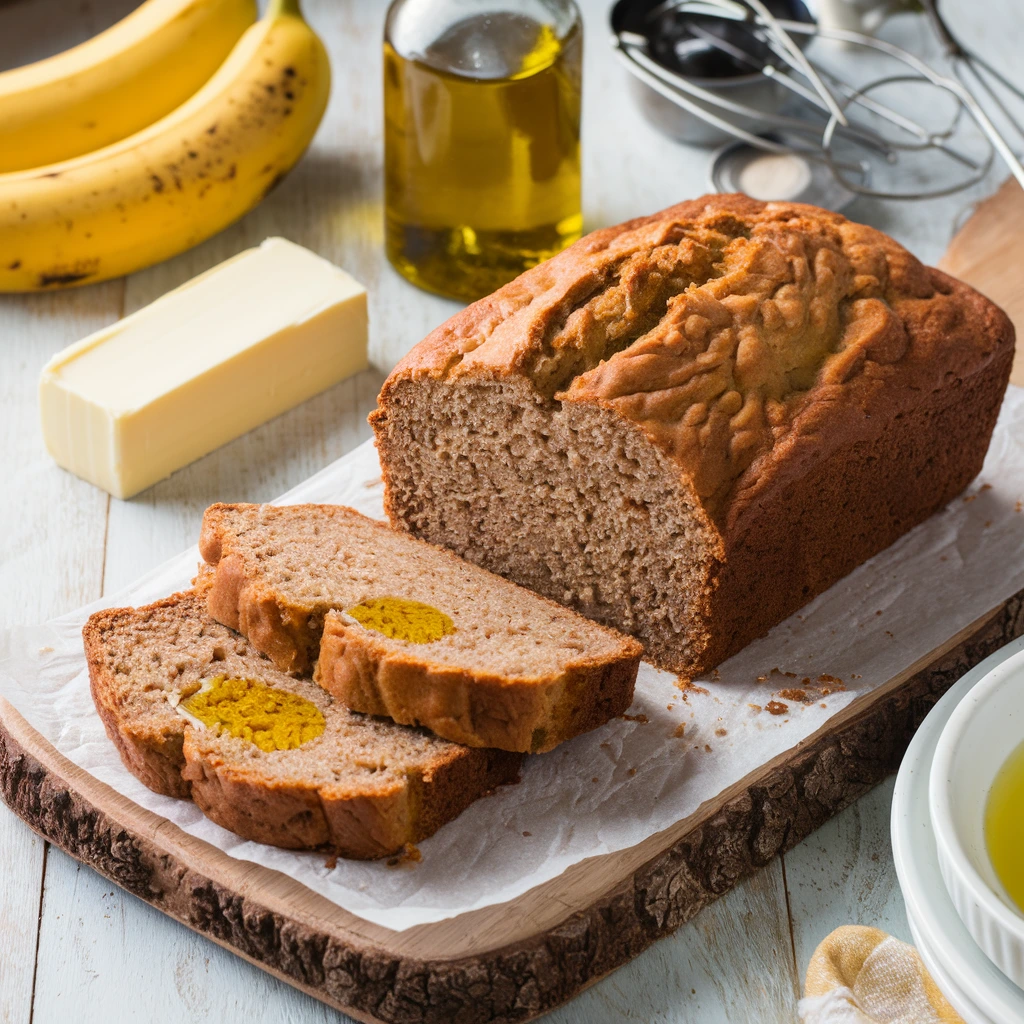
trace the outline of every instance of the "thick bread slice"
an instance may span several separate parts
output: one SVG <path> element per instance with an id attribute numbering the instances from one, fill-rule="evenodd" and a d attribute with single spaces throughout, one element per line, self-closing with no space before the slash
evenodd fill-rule
<path id="1" fill-rule="evenodd" d="M 448 739 L 471 746 L 540 752 L 622 714 L 630 704 L 642 649 L 640 644 L 426 543 L 393 530 L 346 507 L 322 505 L 271 506 L 212 505 L 204 516 L 200 550 L 211 568 L 201 575 L 210 615 L 245 634 L 282 669 L 301 673 L 316 663 L 316 681 L 349 708 L 423 726 Z M 455 631 L 427 643 L 388 637 L 363 626 L 347 612 L 364 601 L 393 597 L 427 604 L 450 617 Z"/>
<path id="2" fill-rule="evenodd" d="M 296 679 L 278 671 L 241 636 L 207 616 L 204 599 L 192 592 L 173 596 L 145 607 L 106 610 L 91 616 L 83 631 L 93 698 L 98 711 L 127 768 L 149 788 L 166 795 L 193 799 L 210 819 L 247 839 L 292 849 L 320 849 L 342 856 L 364 859 L 385 856 L 428 836 L 495 786 L 515 780 L 521 760 L 518 755 L 495 750 L 470 750 L 420 731 L 349 712 L 311 681 Z M 325 717 L 324 733 L 296 749 L 264 751 L 247 740 L 191 723 L 175 710 L 172 701 L 196 689 L 197 684 L 217 676 L 252 680 L 298 695 L 313 703 Z"/>

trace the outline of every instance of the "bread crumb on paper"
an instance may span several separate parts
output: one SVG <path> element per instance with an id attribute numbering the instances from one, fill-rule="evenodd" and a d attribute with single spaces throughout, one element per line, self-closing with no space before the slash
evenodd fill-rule
<path id="1" fill-rule="evenodd" d="M 677 676 L 674 686 L 683 693 L 684 701 L 687 697 L 687 694 L 691 692 L 706 695 L 710 694 L 707 689 L 693 683 L 691 679 L 683 676 Z"/>
<path id="2" fill-rule="evenodd" d="M 422 860 L 422 853 L 416 846 L 410 843 L 406 843 L 401 852 L 385 861 L 388 867 L 403 867 L 407 866 L 412 867 Z"/>

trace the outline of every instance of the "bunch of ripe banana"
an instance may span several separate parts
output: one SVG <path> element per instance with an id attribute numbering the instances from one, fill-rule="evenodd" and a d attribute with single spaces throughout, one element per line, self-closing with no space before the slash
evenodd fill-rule
<path id="1" fill-rule="evenodd" d="M 323 45 L 301 16 L 297 0 L 271 0 L 266 16 L 257 22 L 255 0 L 147 0 L 135 11 L 103 34 L 61 55 L 0 74 L 0 292 L 32 291 L 96 282 L 138 270 L 188 249 L 226 227 L 258 203 L 296 163 L 312 139 L 326 107 L 330 85 L 329 61 Z"/>

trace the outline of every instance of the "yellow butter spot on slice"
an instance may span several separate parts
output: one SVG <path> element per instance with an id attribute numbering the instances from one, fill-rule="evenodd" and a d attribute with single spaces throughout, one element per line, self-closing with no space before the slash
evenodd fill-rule
<path id="1" fill-rule="evenodd" d="M 220 676 L 212 679 L 212 684 L 184 700 L 181 707 L 208 727 L 224 731 L 234 737 L 247 740 L 266 752 L 295 749 L 320 736 L 325 730 L 325 718 L 315 704 L 299 695 L 249 679 L 239 679 Z"/>
<path id="2" fill-rule="evenodd" d="M 396 597 L 382 597 L 367 600 L 349 609 L 348 613 L 365 628 L 379 633 L 389 638 L 403 640 L 415 643 L 431 643 L 455 632 L 454 623 L 449 616 L 428 604 Z"/>

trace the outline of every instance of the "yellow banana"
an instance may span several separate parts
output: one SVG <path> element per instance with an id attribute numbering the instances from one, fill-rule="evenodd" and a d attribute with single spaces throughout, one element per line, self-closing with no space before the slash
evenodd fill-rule
<path id="1" fill-rule="evenodd" d="M 0 73 L 0 172 L 26 169 L 76 157 L 108 145 L 141 130 L 177 108 L 213 75 L 247 28 L 256 20 L 256 0 L 149 0 L 107 31 L 57 56 Z"/>
<path id="2" fill-rule="evenodd" d="M 320 40 L 302 18 L 297 0 L 272 0 L 267 16 L 247 30 L 218 72 L 178 110 L 137 134 L 86 156 L 28 171 L 0 175 L 0 292 L 28 291 L 96 282 L 138 270 L 192 247 L 227 226 L 257 204 L 297 161 L 313 137 L 326 106 L 330 85 L 329 59 Z"/>

